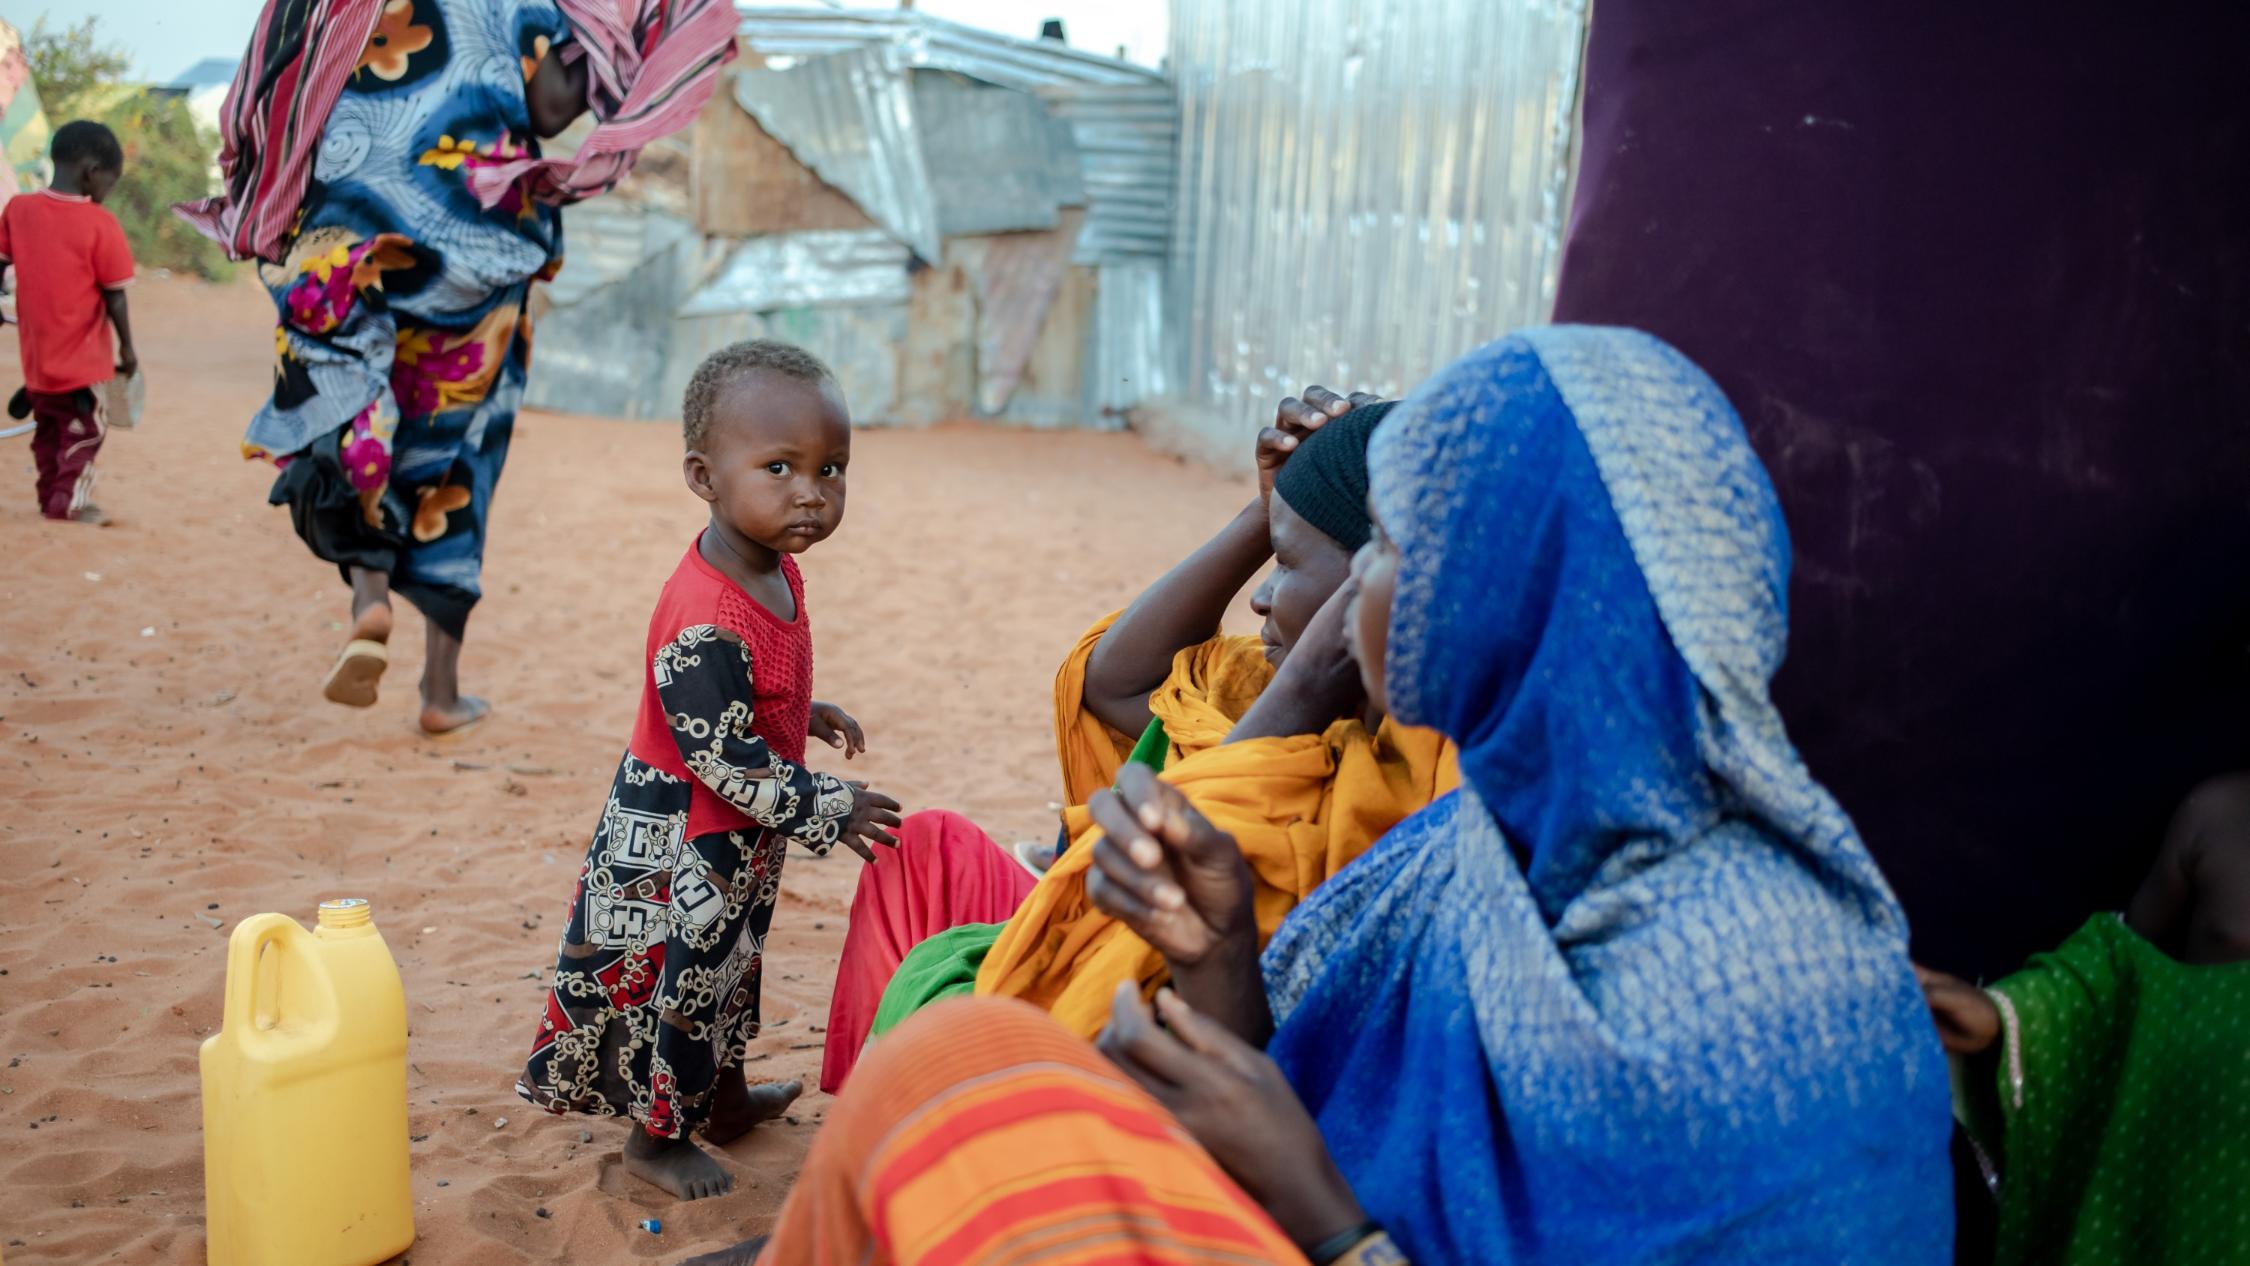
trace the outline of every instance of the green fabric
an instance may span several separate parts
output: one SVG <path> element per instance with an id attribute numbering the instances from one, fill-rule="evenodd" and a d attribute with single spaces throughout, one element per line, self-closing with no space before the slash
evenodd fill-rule
<path id="1" fill-rule="evenodd" d="M 2250 965 L 2192 966 L 2179 963 L 2134 933 L 2112 914 L 2091 920 L 2059 948 L 1991 987 L 2004 1019 L 1996 1085 L 2004 1124 L 1997 1261 L 2005 1266 L 2061 1266 L 2250 1264 Z"/>
<path id="2" fill-rule="evenodd" d="M 1006 924 L 996 923 L 961 924 L 923 940 L 908 952 L 884 990 L 868 1035 L 870 1040 L 889 1031 L 920 1008 L 943 998 L 971 995 L 982 962 Z M 1152 720 L 1126 759 L 1161 772 L 1168 759 L 1171 744 L 1160 720 Z"/>
<path id="3" fill-rule="evenodd" d="M 945 998 L 970 995 L 983 960 L 1005 925 L 1000 923 L 969 923 L 953 927 L 923 940 L 909 951 L 883 991 L 869 1034 L 870 1040 L 884 1034 L 922 1007 Z"/>
<path id="4" fill-rule="evenodd" d="M 1169 759 L 1170 741 L 1160 719 L 1152 719 L 1127 757 L 1127 763 L 1137 763 L 1161 773 Z"/>

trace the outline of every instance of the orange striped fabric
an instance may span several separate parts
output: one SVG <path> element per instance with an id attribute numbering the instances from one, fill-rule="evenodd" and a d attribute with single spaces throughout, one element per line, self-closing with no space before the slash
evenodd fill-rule
<path id="1" fill-rule="evenodd" d="M 759 1264 L 866 1263 L 871 1266 L 1304 1266 L 1304 1256 L 1162 1107 L 1047 1013 L 1014 999 L 960 998 L 929 1006 L 867 1050 L 810 1152 Z"/>

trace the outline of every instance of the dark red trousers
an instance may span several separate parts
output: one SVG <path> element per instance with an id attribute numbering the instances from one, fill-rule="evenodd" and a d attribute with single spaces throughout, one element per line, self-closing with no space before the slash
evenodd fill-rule
<path id="1" fill-rule="evenodd" d="M 66 393 L 28 392 L 36 425 L 32 446 L 37 472 L 37 493 L 41 511 L 47 518 L 64 519 L 87 505 L 94 476 L 93 462 L 107 434 L 94 393 L 90 388 Z"/>

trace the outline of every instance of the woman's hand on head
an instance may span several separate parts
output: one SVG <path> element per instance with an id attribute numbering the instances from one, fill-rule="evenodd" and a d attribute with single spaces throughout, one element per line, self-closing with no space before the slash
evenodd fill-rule
<path id="1" fill-rule="evenodd" d="M 1270 495 L 1276 473 L 1301 443 L 1328 422 L 1364 405 L 1379 402 L 1379 397 L 1361 391 L 1343 396 L 1321 386 L 1306 387 L 1302 397 L 1286 397 L 1278 406 L 1273 424 L 1261 430 L 1256 440 L 1255 455 L 1261 498 Z"/>
<path id="2" fill-rule="evenodd" d="M 1309 1248 L 1364 1222 L 1365 1215 L 1326 1148 L 1317 1126 L 1271 1058 L 1189 1006 L 1171 989 L 1160 990 L 1153 1012 L 1132 983 L 1121 983 L 1113 998 L 1112 1021 L 1096 1041 L 1101 1052 L 1163 1105 L 1301 1248 Z"/>
<path id="3" fill-rule="evenodd" d="M 2001 1017 L 1997 1006 L 1986 991 L 1960 978 L 1915 964 L 1914 970 L 1944 1048 L 1953 1054 L 1976 1055 L 1989 1050 L 1999 1038 Z"/>
<path id="4" fill-rule="evenodd" d="M 1098 909 L 1116 918 L 1166 956 L 1175 967 L 1194 967 L 1228 946 L 1238 949 L 1245 938 L 1254 949 L 1256 934 L 1249 869 L 1234 838 L 1211 824 L 1181 793 L 1141 764 L 1127 763 L 1119 773 L 1116 787 L 1096 793 L 1088 807 L 1102 834 L 1095 840 L 1087 882 L 1088 897 Z"/>

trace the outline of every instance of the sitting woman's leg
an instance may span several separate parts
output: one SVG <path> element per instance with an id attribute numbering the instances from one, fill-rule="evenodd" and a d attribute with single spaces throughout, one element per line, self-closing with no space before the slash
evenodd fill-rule
<path id="1" fill-rule="evenodd" d="M 866 1053 L 847 1092 L 836 1101 L 758 1262 L 771 1266 L 849 1261 L 898 1266 L 1075 1257 L 1073 1249 L 1102 1246 L 1102 1260 L 1165 1266 L 1304 1262 L 1296 1247 L 1167 1112 L 1086 1043 L 1037 1008 L 1014 1000 L 977 998 L 942 1001 L 918 1013 Z"/>
<path id="2" fill-rule="evenodd" d="M 833 993 L 821 1077 L 822 1089 L 832 1094 L 841 1088 L 865 1042 L 883 993 L 907 953 L 931 936 L 966 923 L 998 923 L 1010 917 L 1034 885 L 1034 880 L 969 819 L 950 811 L 928 810 L 908 815 L 898 832 L 898 849 L 879 851 L 875 861 L 861 869 Z"/>

